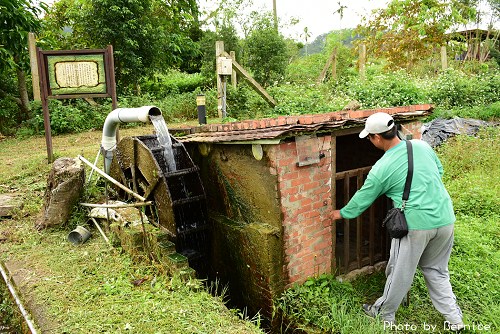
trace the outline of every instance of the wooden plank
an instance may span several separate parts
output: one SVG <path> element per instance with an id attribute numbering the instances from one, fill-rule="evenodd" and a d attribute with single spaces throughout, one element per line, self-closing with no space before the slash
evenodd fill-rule
<path id="1" fill-rule="evenodd" d="M 375 206 L 373 203 L 369 210 L 369 251 L 370 265 L 374 265 L 375 261 L 375 230 L 376 226 L 375 221 Z"/>
<path id="2" fill-rule="evenodd" d="M 346 274 L 349 270 L 350 258 L 350 220 L 348 219 L 344 219 L 344 268 Z M 348 202 L 350 198 L 349 199 L 350 189 L 349 190 L 350 185 L 348 176 L 344 179 L 343 187 L 344 195 L 344 204 L 346 205 Z"/>
<path id="3" fill-rule="evenodd" d="M 357 256 L 358 268 L 362 268 L 362 215 L 361 215 L 357 217 L 356 224 L 357 224 L 356 229 L 357 229 L 356 234 L 356 250 Z M 357 179 L 356 177 L 357 183 L 357 189 L 355 190 L 359 190 L 362 187 L 363 183 L 363 172 L 362 170 L 358 170 Z"/>
<path id="4" fill-rule="evenodd" d="M 233 60 L 232 64 L 233 68 L 237 73 L 245 78 L 258 94 L 266 100 L 271 107 L 276 107 L 277 103 L 267 92 L 258 82 L 253 79 L 250 75 L 240 64 Z M 230 55 L 225 52 L 224 53 L 225 57 L 230 57 Z"/>
<path id="5" fill-rule="evenodd" d="M 358 175 L 359 173 L 368 174 L 369 171 L 371 170 L 372 166 L 367 166 L 369 167 L 363 167 L 351 170 L 340 172 L 336 173 L 336 180 L 339 180 L 344 179 L 350 177 L 354 177 Z"/>
<path id="6" fill-rule="evenodd" d="M 28 35 L 28 46 L 32 79 L 33 97 L 35 101 L 41 101 L 40 88 L 38 69 L 38 64 L 36 50 L 36 45 L 35 36 L 31 31 Z"/>
<path id="7" fill-rule="evenodd" d="M 217 105 L 218 117 L 221 118 L 223 117 L 222 112 L 222 98 L 223 94 L 222 89 L 222 82 L 221 78 L 218 74 L 217 70 L 216 68 L 215 72 L 217 80 Z M 224 42 L 222 41 L 216 41 L 216 50 L 215 54 L 216 60 L 221 56 L 224 54 Z"/>

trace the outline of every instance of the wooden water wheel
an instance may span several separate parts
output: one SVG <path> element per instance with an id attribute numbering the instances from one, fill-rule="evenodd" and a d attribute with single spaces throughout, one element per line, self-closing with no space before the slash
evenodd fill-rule
<path id="1" fill-rule="evenodd" d="M 164 155 L 164 150 L 160 145 L 155 134 L 150 136 L 124 137 L 117 145 L 110 169 L 110 175 L 149 201 L 153 201 L 154 205 L 148 208 L 146 213 L 152 221 L 168 233 L 172 242 L 176 243 L 176 250 L 187 257 L 191 267 L 198 271 L 204 272 L 210 247 L 210 228 L 209 228 L 205 194 L 199 173 L 199 168 L 195 166 L 184 145 L 172 137 L 172 147 L 176 170 L 170 170 Z M 132 200 L 131 195 L 116 187 L 118 198 L 124 201 Z"/>

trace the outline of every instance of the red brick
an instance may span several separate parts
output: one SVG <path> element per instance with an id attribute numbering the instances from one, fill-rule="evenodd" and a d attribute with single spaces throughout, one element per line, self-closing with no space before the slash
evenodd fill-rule
<path id="1" fill-rule="evenodd" d="M 284 158 L 279 160 L 278 162 L 278 166 L 284 166 L 295 165 L 297 161 L 297 158 L 294 156 L 286 158 Z"/>
<path id="2" fill-rule="evenodd" d="M 292 194 L 289 196 L 289 202 L 294 203 L 292 202 L 302 201 L 304 199 L 304 195 L 299 192 L 298 193 Z"/>
<path id="3" fill-rule="evenodd" d="M 304 191 L 306 191 L 320 187 L 321 183 L 317 181 L 313 181 L 315 182 L 310 182 L 302 185 L 301 188 Z M 314 176 L 313 179 L 316 179 Z"/>
<path id="4" fill-rule="evenodd" d="M 300 116 L 298 120 L 298 123 L 301 124 L 313 124 L 313 117 L 311 116 Z"/>
<path id="5" fill-rule="evenodd" d="M 287 120 L 286 117 L 281 116 L 277 118 L 277 124 L 278 126 L 282 126 L 287 124 Z"/>
<path id="6" fill-rule="evenodd" d="M 296 171 L 290 171 L 290 172 L 282 174 L 281 176 L 281 180 L 290 180 L 297 179 L 299 177 L 299 173 Z"/>
<path id="7" fill-rule="evenodd" d="M 297 215 L 301 213 L 307 212 L 311 210 L 311 205 L 309 204 L 307 205 L 302 206 L 298 209 L 294 211 L 296 212 L 293 212 Z M 306 223 L 308 222 L 304 222 L 302 223 Z"/>

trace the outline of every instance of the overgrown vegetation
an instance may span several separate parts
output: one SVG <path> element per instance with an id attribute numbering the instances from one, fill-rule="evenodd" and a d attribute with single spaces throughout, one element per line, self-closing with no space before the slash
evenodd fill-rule
<path id="1" fill-rule="evenodd" d="M 79 248 L 66 241 L 69 232 L 77 225 L 88 225 L 88 217 L 78 209 L 66 226 L 48 231 L 37 232 L 33 226 L 41 209 L 46 183 L 46 177 L 50 167 L 46 161 L 43 137 L 32 137 L 24 139 L 12 138 L 0 141 L 0 158 L 6 167 L 0 169 L 1 193 L 22 193 L 24 206 L 17 211 L 12 219 L 3 219 L 0 225 L 0 260 L 27 270 L 20 271 L 24 301 L 29 300 L 37 316 L 37 324 L 54 333 L 183 333 L 263 333 L 259 328 L 259 318 L 242 320 L 246 316 L 237 310 L 227 310 L 225 293 L 214 296 L 210 293 L 223 290 L 219 287 L 206 288 L 199 280 L 182 281 L 178 276 L 167 276 L 154 264 L 134 263 L 129 255 L 121 252 L 120 248 L 110 248 L 94 228 L 88 227 L 96 234 Z M 87 157 L 93 157 L 99 148 L 100 131 L 95 131 L 72 135 L 54 137 L 55 156 L 74 156 L 81 154 Z M 17 307 L 8 302 L 8 294 L 2 281 L 0 285 L 0 316 L 11 329 L 15 328 L 11 314 L 15 314 Z M 124 128 L 120 130 L 122 135 L 151 133 L 153 129 L 149 126 L 130 129 Z M 102 195 L 102 187 L 97 188 L 90 186 L 86 188 L 87 196 L 93 197 Z"/>
<path id="2" fill-rule="evenodd" d="M 235 51 L 237 61 L 266 88 L 279 104 L 273 110 L 252 90 L 240 82 L 237 89 L 228 88 L 226 121 L 307 113 L 320 113 L 340 110 L 353 100 L 357 100 L 363 109 L 420 103 L 433 103 L 436 108 L 435 117 L 446 117 L 475 115 L 484 120 L 498 118 L 498 107 L 494 105 L 500 98 L 500 79 L 498 59 L 498 30 L 488 30 L 488 36 L 484 42 L 444 33 L 449 27 L 481 18 L 477 1 L 448 0 L 443 2 L 423 1 L 392 1 L 356 30 L 346 29 L 323 36 L 324 46 L 314 54 L 300 56 L 301 43 L 285 37 L 277 30 L 270 12 L 252 12 L 244 14 L 243 8 L 251 5 L 251 1 L 224 0 L 211 12 L 201 14 L 195 1 L 180 1 L 174 5 L 157 0 L 118 3 L 113 0 L 59 0 L 50 7 L 37 8 L 28 0 L 8 0 L 2 8 L 0 19 L 4 27 L 0 32 L 0 133 L 4 135 L 30 135 L 43 133 L 43 118 L 39 103 L 32 102 L 26 40 L 30 30 L 38 33 L 38 45 L 45 49 L 103 48 L 113 44 L 120 107 L 133 107 L 139 105 L 158 105 L 164 112 L 167 122 L 183 121 L 196 118 L 196 94 L 206 94 L 208 117 L 218 118 L 215 67 L 215 41 L 224 41 L 226 51 Z M 72 133 L 100 127 L 106 112 L 112 110 L 108 99 L 97 99 L 97 106 L 74 100 L 50 101 L 52 134 Z M 366 80 L 361 79 L 358 49 L 361 43 L 367 44 Z M 448 44 L 448 70 L 441 70 L 439 47 Z M 491 20 L 499 20 L 498 0 L 487 0 L 493 10 Z M 203 30 L 203 24 L 215 26 L 215 31 Z M 335 71 L 325 64 L 334 59 L 336 64 Z M 467 53 L 467 44 L 474 45 L 472 54 Z M 487 112 L 476 112 L 486 107 Z M 242 30 L 244 37 L 237 35 Z"/>
<path id="3" fill-rule="evenodd" d="M 500 275 L 497 270 L 500 265 L 500 195 L 500 162 L 497 157 L 500 147 L 500 131 L 497 127 L 483 129 L 477 137 L 459 136 L 452 138 L 437 150 L 445 170 L 444 181 L 453 201 L 457 219 L 455 226 L 455 244 L 449 266 L 453 288 L 464 315 L 464 321 L 471 326 L 490 326 L 489 332 L 497 332 L 500 328 L 500 308 L 497 302 L 500 297 Z M 375 322 L 365 316 L 361 308 L 362 303 L 372 303 L 382 292 L 385 278 L 383 273 L 360 278 L 350 283 L 341 283 L 331 276 L 323 275 L 310 279 L 303 284 L 287 290 L 277 302 L 276 307 L 288 318 L 294 320 L 297 327 L 329 333 L 367 333 L 367 328 L 372 328 L 371 333 L 381 333 L 386 332 L 380 322 Z M 410 292 L 410 307 L 401 307 L 396 318 L 398 324 L 416 326 L 417 330 L 408 332 L 424 332 L 424 323 L 437 326 L 434 333 L 445 333 L 442 317 L 432 306 L 422 274 L 418 271 Z"/>
<path id="4" fill-rule="evenodd" d="M 28 31 L 38 32 L 38 45 L 45 49 L 103 48 L 112 43 L 114 51 L 120 107 L 159 106 L 167 123 L 196 120 L 196 95 L 206 94 L 208 122 L 218 122 L 215 80 L 215 41 L 224 40 L 226 51 L 234 50 L 238 61 L 259 81 L 279 103 L 273 109 L 240 78 L 237 88 L 227 86 L 227 121 L 286 115 L 322 113 L 341 110 L 354 99 L 365 109 L 432 102 L 436 108 L 432 117 L 468 117 L 491 121 L 500 119 L 500 82 L 498 34 L 490 37 L 491 48 L 471 57 L 480 61 L 458 61 L 465 50 L 463 40 L 449 40 L 445 32 L 447 27 L 476 17 L 474 8 L 479 2 L 461 1 L 394 1 L 363 29 L 335 31 L 326 36 L 324 47 L 314 54 L 299 57 L 303 44 L 286 38 L 274 30 L 270 13 L 239 14 L 251 1 L 225 0 L 201 22 L 196 2 L 186 0 L 172 3 L 157 0 L 117 2 L 112 0 L 61 0 L 56 2 L 41 20 L 41 10 L 29 0 L 8 0 L 0 4 L 0 135 L 16 136 L 0 143 L 0 157 L 6 168 L 0 169 L 1 192 L 23 192 L 25 205 L 15 218 L 0 225 L 0 233 L 7 231 L 14 242 L 1 249 L 0 259 L 10 258 L 20 262 L 33 260 L 33 279 L 27 283 L 39 299 L 35 301 L 47 306 L 46 313 L 58 324 L 57 332 L 153 332 L 153 328 L 167 328 L 170 333 L 260 333 L 256 326 L 239 321 L 232 311 L 227 311 L 220 300 L 213 300 L 195 281 L 182 285 L 176 277 L 159 277 L 152 267 L 132 263 L 128 257 L 107 248 L 96 238 L 85 245 L 83 253 L 67 244 L 63 230 L 49 234 L 32 232 L 33 221 L 40 210 L 47 171 L 43 138 L 35 136 L 44 133 L 43 115 L 40 103 L 32 101 L 26 43 Z M 457 137 L 438 150 L 447 171 L 445 181 L 454 201 L 457 214 L 455 251 L 450 264 L 455 291 L 469 323 L 489 324 L 498 329 L 500 289 L 498 276 L 500 239 L 498 234 L 499 206 L 498 129 L 483 131 L 478 138 Z M 382 291 L 384 276 L 380 274 L 341 284 L 328 274 L 312 278 L 303 285 L 289 289 L 277 303 L 278 310 L 298 326 L 312 331 L 351 333 L 383 333 L 383 327 L 364 317 L 360 308 L 361 303 L 373 301 Z M 110 99 L 95 99 L 96 105 L 78 99 L 68 100 L 51 100 L 49 106 L 56 156 L 93 155 L 98 151 L 99 133 L 85 131 L 100 128 L 111 108 Z M 421 275 L 416 275 L 408 307 L 398 313 L 398 322 L 420 325 L 424 323 L 442 324 L 441 316 L 433 310 Z M 369 56 L 364 80 L 360 78 L 357 48 L 362 41 L 367 43 Z M 442 71 L 439 59 L 439 47 L 447 42 L 451 47 L 448 55 L 449 69 Z M 324 67 L 335 51 L 337 68 Z M 73 216 L 70 224 L 83 223 L 82 214 Z M 215 31 L 202 31 L 203 22 L 215 26 Z M 135 286 L 129 282 L 145 277 L 144 285 Z M 487 0 L 494 7 L 498 18 L 498 0 Z M 12 312 L 2 300 L 0 311 Z M 66 284 L 79 289 L 65 290 Z M 243 30 L 243 39 L 236 34 Z M 58 297 L 63 292 L 63 303 Z M 490 51 L 492 58 L 484 57 Z"/>

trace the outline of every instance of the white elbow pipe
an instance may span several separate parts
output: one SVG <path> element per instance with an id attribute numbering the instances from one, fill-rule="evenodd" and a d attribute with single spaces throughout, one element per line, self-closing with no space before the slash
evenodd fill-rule
<path id="1" fill-rule="evenodd" d="M 109 169 L 113 155 L 113 151 L 116 146 L 116 134 L 119 123 L 140 122 L 148 122 L 150 116 L 158 116 L 162 114 L 161 110 L 154 106 L 144 106 L 137 108 L 118 108 L 109 113 L 104 123 L 101 145 L 102 150 L 105 152 L 105 169 L 106 173 L 109 173 Z"/>

